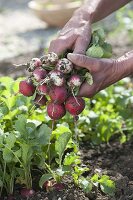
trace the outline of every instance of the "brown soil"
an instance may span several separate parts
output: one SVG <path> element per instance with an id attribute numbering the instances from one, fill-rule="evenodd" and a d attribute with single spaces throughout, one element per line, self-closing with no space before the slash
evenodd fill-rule
<path id="1" fill-rule="evenodd" d="M 50 192 L 46 192 L 45 189 L 36 192 L 36 194 L 32 197 L 28 199 L 31 200 L 133 200 L 133 153 L 132 155 L 133 149 L 133 140 L 131 141 L 126 143 L 122 145 L 121 145 L 117 142 L 112 142 L 109 147 L 109 145 L 103 144 L 97 147 L 93 147 L 87 144 L 82 144 L 80 148 L 81 148 L 81 156 L 84 164 L 88 166 L 90 169 L 89 173 L 84 175 L 86 176 L 90 176 L 98 171 L 103 174 L 106 174 L 110 176 L 112 180 L 114 180 L 116 184 L 116 189 L 115 196 L 113 197 L 108 197 L 110 196 L 104 194 L 97 188 L 93 188 L 92 192 L 88 194 L 86 194 L 80 189 L 75 186 L 72 181 L 70 177 L 65 177 L 63 181 L 64 187 L 65 185 L 64 190 L 60 191 L 54 190 Z M 15 192 L 15 200 L 26 200 L 26 198 L 22 198 L 19 193 L 19 191 Z"/>

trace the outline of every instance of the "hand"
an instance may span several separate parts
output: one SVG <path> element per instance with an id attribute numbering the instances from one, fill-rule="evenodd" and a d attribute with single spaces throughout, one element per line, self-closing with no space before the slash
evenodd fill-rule
<path id="1" fill-rule="evenodd" d="M 64 27 L 60 32 L 58 38 L 54 40 L 50 43 L 49 52 L 54 52 L 59 55 L 63 53 L 68 50 L 68 49 L 73 51 L 74 53 L 85 54 L 85 52 L 90 42 L 91 36 L 91 25 L 89 20 L 87 19 L 83 19 L 86 17 L 79 13 L 73 16 Z"/>
<path id="2" fill-rule="evenodd" d="M 101 90 L 102 90 L 116 82 L 129 75 L 130 75 L 131 71 L 127 66 L 128 66 L 127 61 L 124 56 L 119 59 L 97 59 L 88 57 L 83 55 L 75 54 L 70 54 L 70 52 L 67 56 L 70 61 L 79 67 L 88 69 L 91 74 L 93 78 L 94 83 L 90 86 L 87 82 L 83 83 L 81 87 L 78 95 L 84 97 L 92 97 Z"/>

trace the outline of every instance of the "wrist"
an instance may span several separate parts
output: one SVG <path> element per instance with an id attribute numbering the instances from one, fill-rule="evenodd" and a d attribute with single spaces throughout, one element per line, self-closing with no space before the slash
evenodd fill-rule
<path id="1" fill-rule="evenodd" d="M 86 6 L 83 6 L 81 7 L 74 12 L 73 17 L 76 17 L 85 21 L 87 21 L 91 23 L 93 23 L 93 12 L 92 12 L 89 10 L 84 7 Z"/>
<path id="2" fill-rule="evenodd" d="M 122 69 L 123 73 L 124 78 L 125 77 L 129 76 L 133 74 L 133 51 L 127 53 L 121 57 L 117 59 L 117 61 L 119 65 Z"/>

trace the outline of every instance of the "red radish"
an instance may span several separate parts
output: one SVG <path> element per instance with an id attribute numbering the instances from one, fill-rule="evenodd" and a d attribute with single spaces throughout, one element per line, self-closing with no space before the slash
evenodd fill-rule
<path id="1" fill-rule="evenodd" d="M 47 106 L 47 111 L 48 115 L 51 119 L 56 120 L 61 119 L 66 113 L 65 106 L 62 104 L 56 104 L 52 102 L 50 102 Z"/>
<path id="2" fill-rule="evenodd" d="M 23 190 L 22 188 L 20 192 L 21 196 L 26 197 L 30 197 L 34 195 L 35 193 L 35 191 L 31 189 L 23 188 Z"/>
<path id="3" fill-rule="evenodd" d="M 47 99 L 46 97 L 41 95 L 37 94 L 34 100 L 34 103 L 37 105 L 42 106 L 46 105 Z"/>
<path id="4" fill-rule="evenodd" d="M 74 116 L 78 115 L 84 110 L 85 106 L 85 101 L 80 97 L 76 97 L 70 96 L 66 101 L 65 107 L 68 112 L 72 115 Z"/>
<path id="5" fill-rule="evenodd" d="M 34 71 L 35 68 L 40 67 L 41 67 L 42 64 L 40 59 L 38 58 L 32 58 L 30 62 L 28 64 L 27 62 L 28 71 Z"/>
<path id="6" fill-rule="evenodd" d="M 65 190 L 65 188 L 64 184 L 60 183 L 57 183 L 52 186 L 58 191 L 62 191 L 64 188 Z"/>
<path id="7" fill-rule="evenodd" d="M 44 84 L 38 86 L 37 88 L 37 92 L 40 94 L 44 95 L 48 94 L 49 88 L 48 90 L 48 86 L 44 83 Z"/>
<path id="8" fill-rule="evenodd" d="M 67 58 L 63 58 L 59 60 L 56 66 L 56 69 L 60 71 L 65 74 L 67 74 L 71 72 L 73 68 L 73 65 L 71 61 L 70 62 Z"/>
<path id="9" fill-rule="evenodd" d="M 74 88 L 76 87 L 80 87 L 82 83 L 81 77 L 77 74 L 75 74 L 71 76 L 67 83 L 69 86 L 69 87 Z"/>
<path id="10" fill-rule="evenodd" d="M 47 192 L 54 189 L 58 191 L 60 191 L 64 189 L 65 187 L 65 185 L 61 183 L 56 183 L 55 180 L 49 180 L 51 181 L 46 181 L 43 185 L 44 188 L 46 188 Z"/>
<path id="11" fill-rule="evenodd" d="M 43 185 L 44 188 L 46 188 L 46 190 L 49 190 L 49 188 L 53 188 L 52 187 L 55 182 L 54 180 L 50 180 L 46 181 Z"/>
<path id="12" fill-rule="evenodd" d="M 25 96 L 29 96 L 28 97 L 33 95 L 35 91 L 36 88 L 35 87 L 30 79 L 26 80 L 20 81 L 19 86 L 19 92 Z"/>
<path id="13" fill-rule="evenodd" d="M 49 93 L 50 99 L 55 103 L 59 103 L 60 104 L 64 103 L 67 97 L 68 93 L 67 94 L 67 89 L 65 87 L 61 86 L 60 87 L 58 86 L 54 86 L 50 89 Z"/>
<path id="14" fill-rule="evenodd" d="M 42 63 L 40 59 L 38 58 L 32 58 L 32 62 L 33 62 L 35 67 L 41 67 Z"/>
<path id="15" fill-rule="evenodd" d="M 59 57 L 58 59 L 58 55 L 53 52 L 52 52 L 48 53 L 48 54 L 41 57 L 41 61 L 43 65 L 44 66 L 51 65 L 55 65 L 58 61 Z"/>
<path id="16" fill-rule="evenodd" d="M 15 200 L 15 199 L 13 195 L 9 195 L 7 198 L 7 200 Z"/>
<path id="17" fill-rule="evenodd" d="M 51 71 L 50 71 L 48 75 L 50 80 L 54 85 L 59 86 L 63 86 L 65 82 L 65 79 L 63 73 L 58 70 L 53 70 Z"/>
<path id="18" fill-rule="evenodd" d="M 44 69 L 40 67 L 38 68 L 36 68 L 33 72 L 33 76 L 37 82 L 39 82 L 43 80 L 46 76 L 47 75 L 47 71 Z"/>

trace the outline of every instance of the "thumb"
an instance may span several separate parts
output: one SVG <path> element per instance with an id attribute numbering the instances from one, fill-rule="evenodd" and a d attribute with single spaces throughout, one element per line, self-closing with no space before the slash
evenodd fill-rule
<path id="1" fill-rule="evenodd" d="M 79 54 L 75 54 L 69 53 L 67 56 L 67 57 L 72 63 L 76 65 L 87 69 L 91 71 L 92 71 L 92 68 L 94 71 L 94 67 L 95 69 L 98 65 L 99 61 L 96 59 L 88 57 L 84 55 Z"/>

